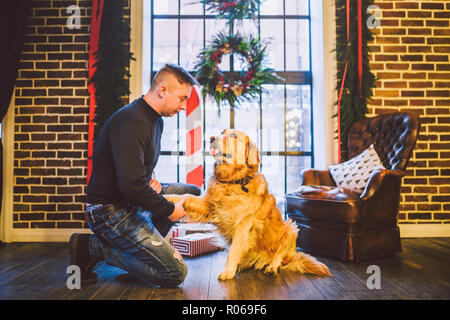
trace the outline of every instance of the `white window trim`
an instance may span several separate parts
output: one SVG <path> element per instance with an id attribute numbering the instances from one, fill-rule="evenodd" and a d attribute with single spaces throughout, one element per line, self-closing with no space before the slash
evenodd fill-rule
<path id="1" fill-rule="evenodd" d="M 150 75 L 151 50 L 150 46 L 151 44 L 149 36 L 144 36 L 144 34 L 151 34 L 150 13 L 151 0 L 134 0 L 130 2 L 130 26 L 131 30 L 130 35 L 130 49 L 133 54 L 135 59 L 130 62 L 130 72 L 131 76 L 130 81 L 130 102 L 144 94 L 147 93 L 150 87 L 151 73 Z M 145 61 L 143 57 L 149 57 Z"/>
<path id="2" fill-rule="evenodd" d="M 337 123 L 332 116 L 337 110 L 335 106 L 336 98 L 336 55 L 332 51 L 335 47 L 336 40 L 335 23 L 335 0 L 324 0 L 322 1 L 310 1 L 311 25 L 311 61 L 313 96 L 313 112 L 314 160 L 316 169 L 326 170 L 329 164 L 337 163 L 337 140 L 334 139 L 334 133 Z"/>
<path id="3" fill-rule="evenodd" d="M 143 64 L 142 58 L 143 56 L 143 43 L 144 39 L 143 35 L 144 31 L 143 24 L 144 5 L 144 0 L 135 0 L 130 2 L 130 49 L 136 60 L 130 60 L 130 102 L 137 98 L 142 94 Z M 145 1 L 145 2 L 149 3 L 149 1 Z"/>

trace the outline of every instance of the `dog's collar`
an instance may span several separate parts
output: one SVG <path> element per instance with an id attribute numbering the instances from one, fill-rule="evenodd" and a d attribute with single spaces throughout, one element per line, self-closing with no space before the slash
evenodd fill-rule
<path id="1" fill-rule="evenodd" d="M 228 181 L 227 181 L 216 179 L 219 182 L 229 184 L 240 184 L 243 191 L 244 191 L 247 193 L 250 191 L 245 187 L 250 181 L 253 177 L 249 176 L 247 176 L 243 178 L 238 180 Z"/>

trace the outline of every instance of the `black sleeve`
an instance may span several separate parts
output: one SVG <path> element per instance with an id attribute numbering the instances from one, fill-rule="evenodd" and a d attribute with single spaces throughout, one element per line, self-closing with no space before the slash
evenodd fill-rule
<path id="1" fill-rule="evenodd" d="M 148 181 L 144 161 L 144 151 L 150 130 L 146 124 L 138 121 L 128 121 L 121 125 L 121 127 L 110 132 L 111 147 L 119 189 L 129 200 L 132 204 L 137 205 L 152 212 L 154 218 L 167 217 L 173 213 L 174 209 L 174 204 L 163 197 L 150 187 Z"/>

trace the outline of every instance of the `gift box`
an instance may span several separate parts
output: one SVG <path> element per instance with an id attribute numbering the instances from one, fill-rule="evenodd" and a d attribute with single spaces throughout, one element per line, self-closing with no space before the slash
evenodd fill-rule
<path id="1" fill-rule="evenodd" d="M 208 224 L 202 223 L 184 223 L 178 225 L 177 228 L 181 234 L 185 235 L 189 234 L 198 233 L 212 233 L 216 231 L 217 227 L 211 224 L 207 223 Z"/>
<path id="2" fill-rule="evenodd" d="M 212 233 L 216 231 L 217 227 L 211 224 L 199 223 L 183 223 L 181 224 L 177 224 L 172 227 L 166 237 L 166 240 L 170 242 L 172 238 L 185 236 L 186 235 L 196 233 Z"/>
<path id="3" fill-rule="evenodd" d="M 194 233 L 183 236 L 171 238 L 172 246 L 176 248 L 181 255 L 192 257 L 202 254 L 217 251 L 221 248 L 214 244 L 214 240 L 217 234 L 213 233 Z"/>

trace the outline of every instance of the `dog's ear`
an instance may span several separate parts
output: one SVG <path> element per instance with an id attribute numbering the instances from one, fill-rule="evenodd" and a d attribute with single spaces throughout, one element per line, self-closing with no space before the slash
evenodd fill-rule
<path id="1" fill-rule="evenodd" d="M 256 144 L 251 141 L 247 136 L 246 138 L 246 154 L 247 164 L 250 165 L 257 165 L 260 163 L 259 152 Z"/>

